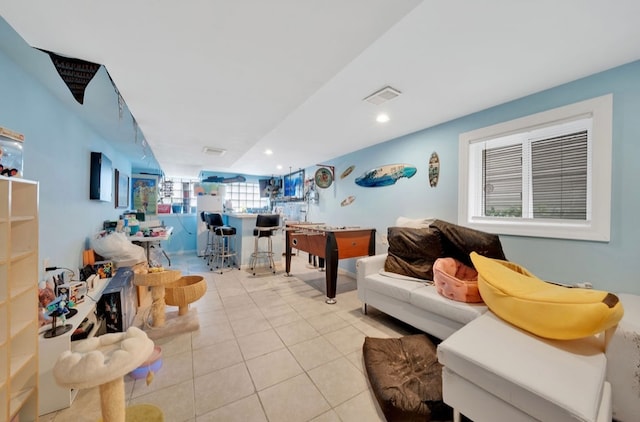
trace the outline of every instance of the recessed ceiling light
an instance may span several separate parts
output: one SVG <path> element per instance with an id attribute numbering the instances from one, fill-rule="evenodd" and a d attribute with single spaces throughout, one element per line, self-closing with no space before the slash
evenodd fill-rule
<path id="1" fill-rule="evenodd" d="M 389 121 L 390 119 L 388 115 L 384 113 L 377 114 L 376 121 L 380 123 L 385 123 Z"/>
<path id="2" fill-rule="evenodd" d="M 279 170 L 282 170 L 283 166 L 282 165 L 278 165 L 275 167 Z"/>
<path id="3" fill-rule="evenodd" d="M 270 149 L 266 149 L 264 152 L 265 155 L 272 155 L 273 153 L 274 152 Z"/>

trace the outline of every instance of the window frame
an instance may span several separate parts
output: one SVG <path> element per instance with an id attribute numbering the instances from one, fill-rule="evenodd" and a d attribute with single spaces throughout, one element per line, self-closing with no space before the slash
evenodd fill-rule
<path id="1" fill-rule="evenodd" d="M 552 238 L 586 240 L 608 242 L 610 238 L 612 145 L 613 94 L 609 94 L 594 98 L 460 134 L 459 143 L 458 223 L 467 227 L 498 234 Z M 591 152 L 588 156 L 590 170 L 590 190 L 587 194 L 587 221 L 567 220 L 514 218 L 502 217 L 486 217 L 474 215 L 482 183 L 477 180 L 481 163 L 474 161 L 470 155 L 470 146 L 475 143 L 572 121 L 585 116 L 592 116 L 591 142 L 589 147 Z"/>

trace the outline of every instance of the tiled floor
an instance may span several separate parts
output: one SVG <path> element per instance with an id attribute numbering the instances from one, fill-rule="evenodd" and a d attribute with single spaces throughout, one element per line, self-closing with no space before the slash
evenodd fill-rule
<path id="1" fill-rule="evenodd" d="M 209 272 L 203 259 L 195 256 L 171 256 L 173 268 L 182 270 L 183 274 L 204 274 L 208 282 L 208 290 L 204 297 L 191 306 L 196 308 L 200 324 L 199 331 L 179 334 L 157 340 L 163 351 L 163 365 L 148 387 L 145 381 L 125 377 L 126 398 L 129 404 L 151 403 L 162 408 L 167 422 L 194 421 L 268 421 L 272 422 L 319 421 L 385 421 L 370 389 L 362 361 L 362 346 L 365 336 L 382 337 L 397 337 L 414 332 L 411 328 L 375 310 L 364 316 L 357 295 L 355 279 L 339 274 L 336 305 L 325 304 L 324 273 L 308 265 L 306 253 L 293 258 L 291 277 L 286 277 L 281 269 L 274 275 L 268 272 L 254 276 L 246 270 L 233 270 L 220 274 Z M 98 388 L 81 390 L 70 408 L 40 417 L 44 421 L 95 421 L 101 417 Z"/>

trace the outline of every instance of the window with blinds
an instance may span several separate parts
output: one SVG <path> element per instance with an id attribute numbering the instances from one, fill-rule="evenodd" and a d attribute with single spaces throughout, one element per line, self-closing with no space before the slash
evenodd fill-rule
<path id="1" fill-rule="evenodd" d="M 610 228 L 612 96 L 607 95 L 512 121 L 465 133 L 460 136 L 459 223 L 464 225 L 493 233 L 608 241 Z"/>
<path id="2" fill-rule="evenodd" d="M 583 119 L 571 124 L 569 128 L 564 125 L 538 130 L 537 133 L 526 132 L 510 138 L 518 142 L 513 145 L 492 147 L 493 140 L 483 142 L 482 160 L 483 194 L 483 215 L 491 217 L 512 217 L 587 220 L 588 137 L 592 119 Z M 572 129 L 577 126 L 583 128 L 577 132 Z M 497 139 L 495 143 L 500 143 L 501 139 Z"/>

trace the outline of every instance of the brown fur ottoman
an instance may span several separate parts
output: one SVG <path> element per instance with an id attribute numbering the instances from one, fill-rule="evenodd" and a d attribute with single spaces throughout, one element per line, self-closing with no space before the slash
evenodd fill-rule
<path id="1" fill-rule="evenodd" d="M 452 420 L 452 409 L 442 402 L 442 367 L 436 357 L 436 348 L 426 335 L 419 334 L 396 338 L 378 338 L 366 337 L 363 346 L 363 352 L 364 362 L 371 386 L 384 414 L 388 421 L 425 421 Z"/>

